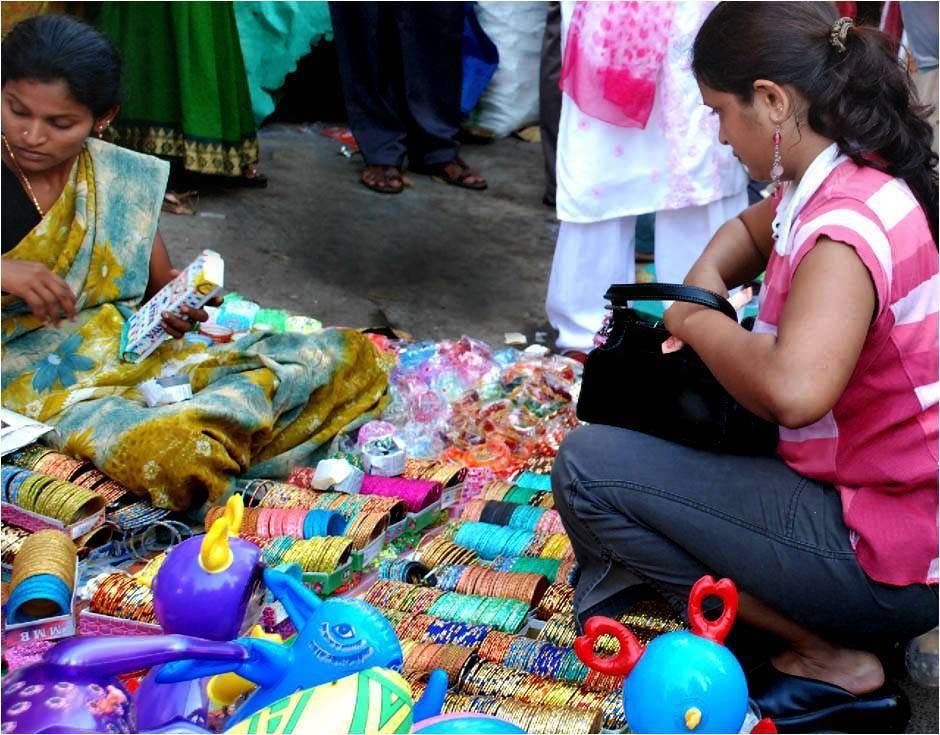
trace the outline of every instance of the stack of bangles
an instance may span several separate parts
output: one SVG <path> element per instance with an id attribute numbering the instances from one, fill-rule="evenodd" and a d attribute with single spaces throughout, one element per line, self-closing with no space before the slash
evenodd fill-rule
<path id="1" fill-rule="evenodd" d="M 499 557 L 490 564 L 492 568 L 500 571 L 527 572 L 542 574 L 551 582 L 565 582 L 571 585 L 576 577 L 578 569 L 577 561 L 571 559 L 565 560 L 537 557 Z"/>
<path id="2" fill-rule="evenodd" d="M 450 682 L 457 681 L 462 670 L 473 655 L 473 651 L 469 648 L 457 645 L 426 642 L 402 641 L 402 647 L 404 660 L 403 669 L 403 674 L 429 674 L 436 669 L 443 669 L 447 674 Z"/>
<path id="3" fill-rule="evenodd" d="M 29 535 L 23 542 L 14 560 L 7 604 L 7 624 L 17 624 L 70 613 L 72 597 L 75 581 L 77 554 L 75 546 L 70 537 L 60 530 L 45 529 Z"/>
<path id="4" fill-rule="evenodd" d="M 468 521 L 460 525 L 454 537 L 454 542 L 459 545 L 475 551 L 483 559 L 491 560 L 499 556 L 538 555 L 526 553 L 532 544 L 534 537 L 533 533 L 481 522 Z"/>
<path id="5" fill-rule="evenodd" d="M 529 638 L 523 635 L 514 635 L 491 630 L 478 650 L 478 655 L 484 659 L 504 666 L 553 679 L 577 684 L 587 691 L 608 692 L 619 690 L 622 686 L 624 677 L 601 674 L 588 668 L 578 658 L 573 649 Z"/>
<path id="6" fill-rule="evenodd" d="M 124 532 L 130 532 L 148 528 L 167 517 L 170 513 L 169 509 L 153 507 L 149 501 L 138 501 L 112 511 L 107 514 L 107 522 Z"/>
<path id="7" fill-rule="evenodd" d="M 426 460 L 408 459 L 406 463 L 406 467 L 403 477 L 408 479 L 432 481 L 439 483 L 443 487 L 450 487 L 462 482 L 467 472 L 467 468 L 460 464 L 454 463 L 444 463 L 433 460 Z"/>
<path id="8" fill-rule="evenodd" d="M 366 591 L 362 598 L 366 602 L 378 608 L 388 608 L 407 613 L 419 614 L 428 612 L 434 602 L 445 593 L 440 589 L 419 586 L 388 580 L 378 580 Z"/>
<path id="9" fill-rule="evenodd" d="M 596 709 L 574 710 L 557 707 L 547 707 L 528 705 L 507 697 L 489 697 L 453 694 L 448 694 L 445 698 L 443 713 L 473 712 L 490 715 L 513 723 L 523 731 L 532 735 L 547 735 L 561 732 L 568 733 L 600 733 L 602 724 L 602 712 Z"/>
<path id="10" fill-rule="evenodd" d="M 382 561 L 379 567 L 378 574 L 379 579 L 385 579 L 412 584 L 420 584 L 424 582 L 430 573 L 430 569 L 420 562 L 407 559 L 395 559 L 391 560 Z"/>
<path id="11" fill-rule="evenodd" d="M 526 603 L 530 609 L 537 606 L 548 586 L 546 578 L 542 574 L 498 571 L 488 567 L 475 566 L 445 565 L 434 569 L 438 587 L 448 591 L 455 591 L 459 593 L 519 600 Z"/>
<path id="12" fill-rule="evenodd" d="M 15 558 L 26 539 L 30 536 L 31 532 L 14 525 L 3 523 L 0 527 L 0 559 L 4 565 L 12 565 Z"/>
<path id="13" fill-rule="evenodd" d="M 262 558 L 268 566 L 274 567 L 284 563 L 298 563 L 304 572 L 315 572 L 330 573 L 347 562 L 352 548 L 352 541 L 345 537 L 316 537 L 308 539 L 300 539 L 288 536 L 269 538 L 244 535 L 240 537 L 262 548 Z"/>
<path id="14" fill-rule="evenodd" d="M 479 556 L 475 551 L 454 543 L 443 534 L 433 537 L 427 536 L 419 542 L 416 551 L 416 555 L 419 561 L 432 569 L 444 564 L 451 564 L 464 565 L 473 564 L 479 561 Z"/>
<path id="15" fill-rule="evenodd" d="M 575 588 L 567 583 L 553 583 L 546 591 L 536 612 L 537 617 L 542 620 L 547 620 L 557 613 L 562 613 L 572 616 L 574 612 L 573 603 Z"/>
<path id="16" fill-rule="evenodd" d="M 341 514 L 332 511 L 318 510 L 258 508 L 251 507 L 244 510 L 240 532 L 246 535 L 270 538 L 283 535 L 307 539 L 314 537 L 343 535 L 346 525 L 346 521 Z M 206 514 L 204 524 L 207 530 L 219 518 L 223 517 L 226 508 L 214 505 Z"/>
<path id="17" fill-rule="evenodd" d="M 526 603 L 516 600 L 455 593 L 445 593 L 434 601 L 427 611 L 429 615 L 453 621 L 484 625 L 506 632 L 517 632 L 524 626 L 530 609 Z"/>
<path id="18" fill-rule="evenodd" d="M 519 701 L 530 705 L 600 710 L 603 714 L 603 726 L 607 729 L 623 729 L 625 721 L 622 700 L 622 692 L 618 690 L 607 693 L 586 691 L 572 684 L 557 681 L 515 670 L 483 660 L 476 660 L 469 663 L 464 670 L 457 688 L 463 693 L 492 696 L 510 696 Z"/>
<path id="19" fill-rule="evenodd" d="M 347 521 L 362 512 L 389 514 L 389 523 L 396 523 L 404 518 L 407 509 L 402 501 L 398 498 L 373 495 L 353 495 L 336 492 L 318 492 L 279 483 L 269 483 L 273 486 L 268 488 L 259 503 L 260 507 L 289 509 L 296 508 L 330 510 L 340 512 Z"/>
<path id="20" fill-rule="evenodd" d="M 90 608 L 92 612 L 117 618 L 152 624 L 157 624 L 153 604 L 153 594 L 149 586 L 133 576 L 122 572 L 116 572 L 106 576 L 101 582 L 91 598 Z"/>
<path id="21" fill-rule="evenodd" d="M 459 645 L 474 651 L 479 647 L 491 630 L 488 626 L 469 624 L 443 620 L 424 614 L 411 614 L 385 608 L 382 613 L 393 625 L 400 640 L 410 640 L 418 642 L 428 642 Z"/>
<path id="22" fill-rule="evenodd" d="M 653 614 L 632 612 L 621 616 L 617 619 L 628 627 L 640 643 L 645 644 L 664 633 L 688 629 L 679 619 Z M 559 613 L 548 619 L 539 634 L 538 639 L 562 646 L 571 647 L 579 634 L 571 613 Z M 619 644 L 613 636 L 603 635 L 598 638 L 595 649 L 605 654 L 615 654 L 619 649 Z"/>
<path id="23" fill-rule="evenodd" d="M 25 510 L 58 520 L 66 526 L 96 513 L 107 505 L 107 499 L 91 490 L 57 478 L 12 466 L 3 466 L 0 472 L 3 500 Z"/>
<path id="24" fill-rule="evenodd" d="M 385 513 L 360 512 L 349 524 L 344 535 L 351 540 L 354 548 L 358 550 L 363 549 L 384 533 L 389 524 L 389 515 Z"/>
<path id="25" fill-rule="evenodd" d="M 90 462 L 74 458 L 39 445 L 32 446 L 13 455 L 13 463 L 22 468 L 67 481 L 95 492 L 105 498 L 110 505 L 129 492 L 124 485 L 110 478 L 99 470 Z"/>

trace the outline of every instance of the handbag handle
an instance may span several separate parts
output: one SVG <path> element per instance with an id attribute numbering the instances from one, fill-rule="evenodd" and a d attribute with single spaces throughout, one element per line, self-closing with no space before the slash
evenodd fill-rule
<path id="1" fill-rule="evenodd" d="M 737 322 L 737 314 L 734 308 L 727 299 L 712 291 L 697 287 L 681 284 L 657 283 L 635 283 L 633 284 L 612 284 L 608 289 L 604 297 L 614 305 L 624 305 L 629 301 L 657 301 L 661 300 L 680 301 L 704 306 L 721 312 Z"/>

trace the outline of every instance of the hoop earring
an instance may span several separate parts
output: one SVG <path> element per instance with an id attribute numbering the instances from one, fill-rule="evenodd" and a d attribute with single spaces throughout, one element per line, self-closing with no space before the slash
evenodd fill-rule
<path id="1" fill-rule="evenodd" d="M 777 126 L 773 135 L 773 143 L 774 145 L 772 166 L 770 171 L 773 184 L 776 190 L 779 190 L 781 183 L 781 179 L 784 172 L 782 168 L 780 147 L 782 138 L 781 126 Z"/>

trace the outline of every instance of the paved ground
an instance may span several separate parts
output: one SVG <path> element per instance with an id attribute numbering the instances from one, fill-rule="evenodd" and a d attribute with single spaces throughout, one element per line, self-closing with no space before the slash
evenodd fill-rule
<path id="1" fill-rule="evenodd" d="M 262 131 L 262 167 L 271 179 L 266 190 L 237 189 L 201 195 L 196 216 L 163 215 L 162 231 L 177 266 L 186 264 L 203 246 L 220 250 L 227 262 L 226 286 L 267 305 L 317 317 L 327 324 L 396 326 L 425 339 L 455 338 L 465 333 L 501 345 L 505 331 L 522 331 L 530 335 L 545 328 L 543 304 L 557 226 L 552 211 L 540 204 L 543 189 L 541 147 L 514 139 L 464 148 L 463 156 L 486 175 L 491 185 L 487 192 L 469 192 L 435 182 L 425 176 L 413 176 L 413 185 L 398 196 L 373 194 L 359 183 L 360 160 L 341 157 L 338 143 L 311 131 L 305 133 L 290 125 L 279 125 Z M 937 688 L 924 689 L 905 683 L 914 713 L 908 732 L 938 733 Z"/>
<path id="2" fill-rule="evenodd" d="M 499 345 L 506 331 L 532 330 L 545 322 L 543 304 L 557 226 L 551 210 L 542 205 L 541 147 L 512 138 L 492 145 L 465 146 L 464 157 L 487 175 L 491 188 L 480 193 L 441 184 L 426 176 L 413 175 L 412 185 L 399 195 L 377 195 L 359 184 L 360 159 L 340 156 L 336 141 L 286 125 L 265 130 L 262 139 L 262 167 L 271 179 L 265 190 L 238 189 L 201 194 L 196 217 L 164 215 L 161 229 L 176 263 L 185 263 L 202 247 L 216 248 L 227 258 L 226 285 L 266 304 L 317 317 L 325 323 L 358 326 L 390 323 L 421 338 L 438 339 L 469 334 Z"/>

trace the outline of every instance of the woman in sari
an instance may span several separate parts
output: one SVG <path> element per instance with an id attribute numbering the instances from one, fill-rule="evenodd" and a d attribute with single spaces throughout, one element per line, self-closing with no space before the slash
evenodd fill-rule
<path id="1" fill-rule="evenodd" d="M 118 111 L 121 66 L 113 48 L 97 31 L 68 16 L 47 15 L 22 22 L 2 43 L 3 210 L 2 327 L 3 406 L 56 426 L 53 442 L 68 453 L 93 461 L 100 469 L 160 506 L 178 510 L 222 496 L 235 476 L 275 477 L 285 475 L 293 465 L 312 461 L 317 450 L 341 430 L 364 420 L 383 405 L 387 380 L 369 340 L 354 331 L 336 329 L 312 336 L 294 334 L 250 335 L 229 344 L 208 347 L 178 339 L 166 342 L 139 364 L 123 363 L 118 354 L 124 320 L 176 275 L 156 227 L 168 174 L 166 162 L 88 137 L 103 130 Z M 189 376 L 194 396 L 189 401 L 151 408 L 145 407 L 138 386 L 147 379 L 174 374 Z M 164 329 L 177 339 L 207 316 L 203 310 L 164 317 Z"/>

